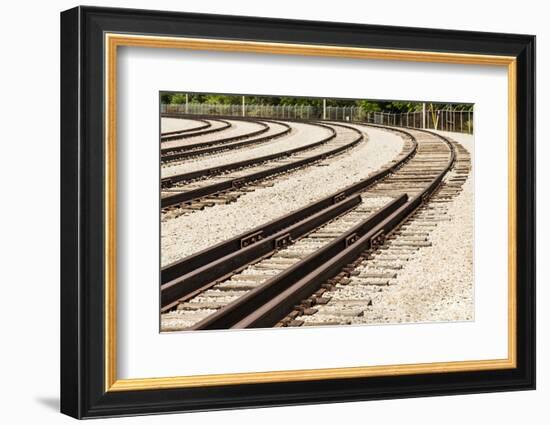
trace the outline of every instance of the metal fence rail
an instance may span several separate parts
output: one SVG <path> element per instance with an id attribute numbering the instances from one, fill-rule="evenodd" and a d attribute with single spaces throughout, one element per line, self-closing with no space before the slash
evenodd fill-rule
<path id="1" fill-rule="evenodd" d="M 186 104 L 161 104 L 161 113 L 169 114 L 215 115 L 224 116 L 247 117 L 280 119 L 319 120 L 350 121 L 363 121 L 368 123 L 395 126 L 432 129 L 473 134 L 473 111 L 448 108 L 431 111 L 427 109 L 419 111 L 400 113 L 368 112 L 358 106 L 341 107 L 329 106 L 325 108 L 305 105 L 265 105 L 249 104 L 241 105 L 231 104 L 227 105 L 198 103 L 190 103 Z"/>

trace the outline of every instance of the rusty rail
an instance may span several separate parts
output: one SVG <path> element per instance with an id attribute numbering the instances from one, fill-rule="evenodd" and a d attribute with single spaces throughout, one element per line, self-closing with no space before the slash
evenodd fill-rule
<path id="1" fill-rule="evenodd" d="M 259 135 L 269 131 L 269 125 L 261 121 L 240 119 L 234 121 L 241 121 L 252 122 L 259 125 L 261 128 L 232 136 L 218 138 L 191 144 L 181 145 L 163 148 L 161 144 L 161 159 L 162 161 L 178 159 L 178 154 L 189 150 L 227 143 Z M 201 134 L 189 135 L 188 137 L 202 136 L 206 134 L 223 131 L 232 126 L 231 122 L 224 121 L 228 126 L 207 130 Z"/>
<path id="2" fill-rule="evenodd" d="M 415 155 L 417 150 L 417 142 L 413 139 L 414 144 L 411 149 L 397 162 L 381 169 L 373 174 L 330 195 L 318 201 L 312 202 L 304 207 L 241 234 L 172 263 L 162 268 L 161 277 L 161 284 L 166 283 L 207 264 L 240 249 L 242 241 L 248 239 L 252 235 L 261 234 L 263 238 L 268 236 L 327 207 L 365 190 L 372 185 L 399 169 Z"/>
<path id="3" fill-rule="evenodd" d="M 163 137 L 175 135 L 179 134 L 183 134 L 193 132 L 198 132 L 198 131 L 206 129 L 212 126 L 211 122 L 204 119 L 194 118 L 187 118 L 190 120 L 201 122 L 204 124 L 198 126 L 187 129 L 165 132 L 161 133 L 161 140 L 162 142 Z M 180 117 L 178 115 L 177 119 L 184 119 L 186 118 Z M 175 118 L 173 117 L 166 117 L 169 118 Z"/>
<path id="4" fill-rule="evenodd" d="M 243 136 L 245 137 L 239 137 L 233 142 L 222 143 L 211 145 L 208 147 L 192 150 L 187 150 L 163 156 L 162 161 L 164 162 L 176 160 L 180 160 L 206 154 L 214 153 L 227 150 L 238 148 L 252 144 L 261 143 L 281 137 L 290 133 L 292 129 L 288 124 L 281 122 L 276 123 L 284 127 L 283 130 L 273 134 L 257 137 Z M 264 121 L 268 123 L 273 121 Z"/>
<path id="5" fill-rule="evenodd" d="M 198 131 L 192 133 L 190 132 L 180 132 L 173 134 L 161 135 L 161 142 L 166 142 L 174 140 L 178 140 L 183 139 L 210 134 L 222 131 L 228 129 L 233 125 L 231 123 L 225 120 L 221 119 L 215 119 L 209 118 L 209 125 Z M 224 124 L 219 127 L 213 128 L 212 127 L 211 121 L 221 122 Z M 176 118 L 185 118 L 183 117 L 179 116 Z M 189 117 L 191 119 L 195 119 L 193 116 L 193 118 Z"/>
<path id="6" fill-rule="evenodd" d="M 442 171 L 427 185 L 425 189 L 413 198 L 409 200 L 406 194 L 391 202 L 381 209 L 353 228 L 345 232 L 341 236 L 243 296 L 194 325 L 191 329 L 215 329 L 265 327 L 273 326 L 290 312 L 300 300 L 306 298 L 319 289 L 322 283 L 338 274 L 344 266 L 357 258 L 360 254 L 376 245 L 381 244 L 387 234 L 395 230 L 402 222 L 428 199 L 441 182 L 443 178 L 453 165 L 456 155 L 454 148 L 444 136 L 435 135 L 447 143 L 451 154 L 449 161 Z"/>
<path id="7" fill-rule="evenodd" d="M 286 290 L 295 282 L 315 270 L 347 248 L 351 237 L 361 237 L 397 210 L 407 202 L 408 198 L 405 194 L 390 202 L 383 207 L 355 226 L 343 233 L 333 241 L 313 253 L 304 259 L 275 276 L 256 288 L 196 324 L 192 329 L 226 329 L 232 327 L 262 309 L 258 308 L 269 302 Z"/>
<path id="8" fill-rule="evenodd" d="M 248 264 L 285 246 L 293 240 L 297 239 L 316 228 L 325 224 L 336 217 L 350 210 L 361 203 L 360 195 L 348 198 L 324 209 L 267 237 L 263 237 L 261 233 L 253 234 L 247 238 L 241 240 L 241 249 L 233 252 L 166 283 L 161 286 L 161 312 L 169 310 L 178 303 L 199 293 L 216 283 L 216 280 L 221 278 Z"/>
<path id="9" fill-rule="evenodd" d="M 224 181 L 215 183 L 162 198 L 161 203 L 162 208 L 177 204 L 194 200 L 227 190 L 240 187 L 250 182 L 257 181 L 272 175 L 288 171 L 339 153 L 354 146 L 363 139 L 363 134 L 357 130 L 353 129 L 358 133 L 358 137 L 349 143 L 319 154 L 270 168 L 266 170 L 259 171 L 240 177 L 230 178 Z M 250 165 L 251 161 L 258 161 L 258 158 L 251 160 L 243 161 L 219 167 L 214 167 L 214 169 L 200 170 L 190 173 L 186 173 L 187 178 L 197 178 L 204 175 L 213 175 L 218 174 L 229 169 L 237 169 L 246 165 Z M 281 158 L 305 149 L 301 147 L 274 154 Z M 334 134 L 314 144 L 307 145 L 308 149 L 315 147 L 335 137 Z M 266 161 L 271 155 L 262 158 L 262 162 Z"/>

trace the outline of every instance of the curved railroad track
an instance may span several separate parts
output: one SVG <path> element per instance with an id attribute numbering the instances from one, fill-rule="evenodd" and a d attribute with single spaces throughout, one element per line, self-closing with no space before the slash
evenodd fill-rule
<path id="1" fill-rule="evenodd" d="M 266 120 L 262 120 L 257 122 L 267 126 L 267 131 L 251 135 L 249 134 L 226 137 L 211 141 L 182 146 L 178 151 L 167 153 L 161 156 L 161 161 L 165 167 L 178 165 L 189 159 L 196 159 L 202 156 L 209 155 L 226 151 L 235 151 L 247 147 L 251 147 L 280 138 L 290 133 L 292 129 L 289 124 L 283 122 Z"/>
<path id="2" fill-rule="evenodd" d="M 401 224 L 406 230 L 409 222 L 425 218 L 432 219 L 429 213 L 424 217 L 420 212 L 433 207 L 426 202 L 432 197 L 435 204 L 441 199 L 449 199 L 458 193 L 469 172 L 469 158 L 461 147 L 443 137 L 419 130 L 391 130 L 401 132 L 407 139 L 401 155 L 388 167 L 331 196 L 265 225 L 163 268 L 161 291 L 164 330 L 232 328 L 300 325 L 309 321 L 296 319 L 302 315 L 312 317 L 322 310 L 311 307 L 315 305 L 326 305 L 328 310 L 331 298 L 323 296 L 327 291 L 346 284 L 350 275 L 371 279 L 366 283 L 376 287 L 393 273 L 380 270 L 356 273 L 354 267 L 369 259 L 375 250 L 414 250 L 426 243 L 421 233 L 413 231 L 398 233 L 397 229 Z M 442 183 L 458 156 L 458 161 L 450 176 Z M 322 322 L 333 323 L 322 318 L 311 323 Z M 375 264 L 384 265 L 382 260 Z"/>
<path id="3" fill-rule="evenodd" d="M 198 120 L 204 123 L 202 126 L 187 130 L 177 131 L 161 134 L 161 144 L 167 145 L 170 142 L 192 138 L 196 138 L 214 133 L 218 133 L 231 128 L 233 124 L 228 121 L 220 119 L 203 119 L 199 118 Z M 173 146 L 173 143 L 169 144 Z"/>
<path id="4" fill-rule="evenodd" d="M 161 161 L 165 162 L 179 159 L 178 154 L 194 149 L 202 148 L 225 143 L 259 135 L 268 131 L 270 127 L 265 123 L 257 120 L 247 119 L 218 119 L 209 121 L 218 122 L 209 129 L 202 132 L 187 135 L 186 137 L 179 137 L 175 139 L 161 141 Z"/>
<path id="5" fill-rule="evenodd" d="M 383 301 L 384 293 L 391 290 L 393 285 L 397 283 L 401 274 L 404 279 L 411 270 L 407 266 L 426 248 L 432 246 L 430 236 L 439 224 L 451 220 L 447 216 L 448 204 L 462 191 L 462 187 L 471 170 L 471 155 L 459 144 L 452 142 L 456 155 L 454 167 L 449 171 L 442 182 L 433 193 L 428 202 L 422 204 L 398 226 L 391 230 L 385 238 L 384 244 L 377 246 L 371 246 L 361 252 L 357 258 L 344 266 L 338 274 L 331 278 L 321 281 L 319 289 L 310 296 L 299 301 L 288 315 L 278 322 L 275 326 L 314 326 L 370 323 L 372 319 L 379 320 L 372 307 L 378 302 L 382 302 L 381 307 L 385 309 Z"/>
<path id="6" fill-rule="evenodd" d="M 273 184 L 270 180 L 284 174 L 315 163 L 324 159 L 341 153 L 355 146 L 364 139 L 363 133 L 356 129 L 342 124 L 325 124 L 315 123 L 314 125 L 329 130 L 329 134 L 325 137 L 304 145 L 259 157 L 167 177 L 162 179 L 161 206 L 165 214 L 178 208 L 177 215 L 222 203 L 232 202 L 245 193 L 255 190 L 255 188 Z"/>
<path id="7" fill-rule="evenodd" d="M 179 128 L 175 130 L 161 132 L 161 142 L 164 137 L 182 134 L 191 133 L 206 129 L 212 126 L 211 122 L 204 119 L 196 118 L 170 117 L 163 117 L 163 119 L 168 119 L 173 120 L 177 122 L 179 121 L 178 126 Z M 172 121 L 171 127 L 175 125 Z M 196 122 L 198 124 L 191 125 Z M 181 128 L 183 124 L 183 128 Z M 181 124 L 179 123 L 184 122 Z"/>

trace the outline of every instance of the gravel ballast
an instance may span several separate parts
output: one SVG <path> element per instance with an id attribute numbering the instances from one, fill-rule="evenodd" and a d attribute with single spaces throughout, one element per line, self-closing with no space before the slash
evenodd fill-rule
<path id="1" fill-rule="evenodd" d="M 372 128 L 358 125 L 353 126 L 368 134 L 368 142 L 360 145 L 342 155 L 325 160 L 317 164 L 289 174 L 286 178 L 276 179 L 273 186 L 261 188 L 240 197 L 233 203 L 219 205 L 162 222 L 161 229 L 161 262 L 163 266 L 288 213 L 339 190 L 366 177 L 398 156 L 403 146 L 403 139 L 399 136 L 381 129 Z"/>

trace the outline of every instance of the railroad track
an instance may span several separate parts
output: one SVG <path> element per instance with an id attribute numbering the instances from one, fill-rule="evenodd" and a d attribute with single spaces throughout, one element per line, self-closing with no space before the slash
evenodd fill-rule
<path id="1" fill-rule="evenodd" d="M 164 143 L 179 140 L 194 138 L 224 131 L 231 128 L 233 124 L 228 121 L 220 119 L 201 119 L 197 119 L 205 124 L 196 128 L 161 134 L 161 144 Z"/>
<path id="2" fill-rule="evenodd" d="M 176 130 L 163 132 L 161 134 L 161 142 L 163 137 L 181 134 L 191 133 L 202 130 L 206 129 L 212 126 L 211 122 L 204 119 L 194 118 L 193 119 L 189 118 L 177 117 L 178 118 L 170 117 L 166 117 L 164 118 L 179 120 L 185 120 L 187 124 L 194 122 L 200 123 L 198 125 L 190 126 L 191 127 Z"/>
<path id="3" fill-rule="evenodd" d="M 407 265 L 426 248 L 431 246 L 430 236 L 440 223 L 451 220 L 447 215 L 447 206 L 462 190 L 462 186 L 468 177 L 471 167 L 470 155 L 463 147 L 453 142 L 456 156 L 454 167 L 449 171 L 444 180 L 431 195 L 429 202 L 423 203 L 402 222 L 388 233 L 382 245 L 371 246 L 361 252 L 357 258 L 344 266 L 334 277 L 320 281 L 319 289 L 308 297 L 300 300 L 288 315 L 275 324 L 276 327 L 317 326 L 369 323 L 372 318 L 369 314 L 369 308 L 398 281 L 400 275 L 407 272 Z"/>
<path id="4" fill-rule="evenodd" d="M 306 145 L 251 159 L 194 171 L 169 177 L 162 179 L 161 207 L 164 213 L 172 212 L 176 216 L 222 203 L 234 202 L 238 197 L 259 187 L 272 186 L 271 180 L 281 175 L 315 163 L 324 159 L 341 153 L 355 146 L 364 139 L 364 134 L 355 128 L 340 124 L 314 124 L 330 131 L 329 135 Z"/>
<path id="5" fill-rule="evenodd" d="M 393 129 L 402 133 L 407 140 L 400 156 L 389 166 L 334 195 L 238 237 L 212 247 L 166 267 L 162 271 L 161 297 L 163 330 L 236 328 L 350 323 L 355 313 L 360 316 L 369 303 L 368 299 L 345 299 L 349 295 L 339 293 L 354 284 L 379 288 L 393 279 L 401 262 L 390 263 L 399 255 L 403 257 L 429 243 L 423 231 L 429 231 L 444 214 L 444 200 L 449 201 L 458 193 L 469 172 L 469 157 L 462 147 L 438 135 L 411 129 L 405 131 Z M 334 313 L 345 301 L 340 316 L 334 318 Z"/>
<path id="6" fill-rule="evenodd" d="M 249 119 L 233 119 L 229 120 L 218 120 L 226 125 L 207 130 L 201 134 L 196 134 L 190 135 L 182 140 L 177 140 L 161 141 L 161 162 L 173 161 L 180 158 L 179 154 L 195 149 L 205 148 L 211 146 L 218 145 L 244 139 L 250 137 L 256 136 L 269 131 L 269 125 L 261 121 Z M 216 133 L 214 136 L 210 133 Z"/>
<path id="7" fill-rule="evenodd" d="M 284 136 L 292 132 L 292 128 L 287 123 L 274 121 L 262 120 L 258 122 L 267 126 L 267 131 L 252 135 L 248 134 L 234 136 L 223 138 L 208 142 L 197 143 L 193 145 L 188 145 L 177 151 L 168 153 L 160 157 L 164 166 L 172 166 L 181 164 L 183 161 L 230 150 L 233 151 L 247 147 L 252 147 Z"/>

